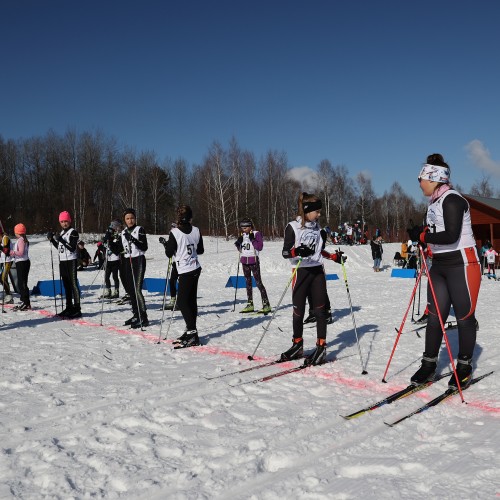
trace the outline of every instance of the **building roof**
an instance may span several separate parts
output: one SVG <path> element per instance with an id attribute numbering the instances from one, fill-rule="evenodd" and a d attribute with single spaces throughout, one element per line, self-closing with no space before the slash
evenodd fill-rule
<path id="1" fill-rule="evenodd" d="M 496 210 L 500 211 L 500 199 L 496 198 L 491 198 L 478 196 L 474 195 L 466 194 L 465 196 L 482 204 L 492 208 Z"/>

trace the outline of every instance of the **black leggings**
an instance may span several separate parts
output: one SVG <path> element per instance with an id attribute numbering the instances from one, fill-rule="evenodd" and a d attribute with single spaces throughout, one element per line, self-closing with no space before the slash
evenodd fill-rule
<path id="1" fill-rule="evenodd" d="M 187 330 L 196 330 L 196 323 L 198 310 L 197 301 L 197 295 L 198 283 L 201 272 L 201 267 L 193 271 L 179 275 L 179 281 L 177 301 L 177 305 L 180 310 L 185 321 Z"/>
<path id="2" fill-rule="evenodd" d="M 479 261 L 474 261 L 473 251 L 467 256 L 467 248 L 463 257 L 458 257 L 460 252 L 456 253 L 457 259 L 444 263 L 435 258 L 430 271 L 430 277 L 436 296 L 443 322 L 446 322 L 452 305 L 457 319 L 459 342 L 459 355 L 472 357 L 476 341 L 476 327 L 475 310 L 480 286 L 481 274 Z M 431 294 L 430 283 L 427 290 L 429 314 L 426 331 L 425 352 L 429 357 L 438 357 L 443 335 L 434 301 Z M 469 261 L 464 265 L 464 259 Z"/>
<path id="3" fill-rule="evenodd" d="M 140 315 L 142 319 L 146 319 L 146 307 L 144 298 L 142 293 L 142 289 L 146 267 L 146 262 L 144 254 L 139 256 L 131 258 L 125 258 L 121 259 L 120 263 L 122 274 L 122 282 L 127 294 L 129 294 L 134 315 L 138 317 Z"/>
<path id="4" fill-rule="evenodd" d="M 61 260 L 59 263 L 60 276 L 64 286 L 67 307 L 72 307 L 73 305 L 78 308 L 80 307 L 80 293 L 77 284 L 77 262 L 76 258 L 71 260 Z"/>
<path id="5" fill-rule="evenodd" d="M 313 311 L 316 317 L 317 339 L 326 339 L 327 324 L 326 323 L 326 310 L 325 306 L 327 294 L 326 291 L 326 281 L 323 267 L 320 265 L 312 267 L 300 267 L 298 268 L 292 294 L 293 306 L 293 338 L 301 338 L 303 333 L 303 319 L 305 314 L 306 300 L 309 294 L 311 296 Z"/>
<path id="6" fill-rule="evenodd" d="M 253 300 L 253 291 L 251 275 L 253 274 L 257 286 L 260 292 L 261 296 L 262 302 L 268 302 L 268 298 L 266 290 L 262 282 L 260 268 L 259 260 L 257 258 L 255 264 L 242 264 L 243 272 L 245 278 L 247 295 L 248 301 Z"/>
<path id="7" fill-rule="evenodd" d="M 119 289 L 119 278 L 118 278 L 120 263 L 119 261 L 110 261 L 108 260 L 106 264 L 105 273 L 105 287 L 110 289 L 111 287 L 110 278 L 112 274 L 115 289 Z"/>
<path id="8" fill-rule="evenodd" d="M 28 277 L 31 263 L 29 259 L 25 261 L 20 261 L 16 262 L 17 276 L 18 280 L 18 284 L 21 302 L 27 305 L 30 305 L 30 297 L 28 285 Z"/>

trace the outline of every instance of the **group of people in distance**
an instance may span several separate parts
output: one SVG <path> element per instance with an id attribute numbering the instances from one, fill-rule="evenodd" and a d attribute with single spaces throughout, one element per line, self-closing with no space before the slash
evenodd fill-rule
<path id="1" fill-rule="evenodd" d="M 466 387 L 471 382 L 476 334 L 475 310 L 481 281 L 481 268 L 472 228 L 469 204 L 450 184 L 450 168 L 439 153 L 427 157 L 418 177 L 422 193 L 430 199 L 424 224 L 410 237 L 422 247 L 428 246 L 432 254 L 432 264 L 428 276 L 428 301 L 425 346 L 420 369 L 410 378 L 413 384 L 420 385 L 434 378 L 443 335 L 441 324 L 445 323 L 453 305 L 458 325 L 459 343 L 456 371 L 448 383 L 453 387 Z M 301 193 L 298 199 L 297 216 L 285 228 L 282 256 L 290 262 L 292 270 L 293 335 L 291 347 L 281 354 L 280 361 L 302 358 L 304 354 L 303 332 L 306 307 L 309 303 L 309 317 L 316 321 L 317 339 L 314 352 L 304 362 L 314 366 L 323 363 L 326 357 L 326 335 L 330 314 L 330 303 L 327 291 L 323 259 L 328 259 L 343 265 L 347 258 L 340 250 L 330 253 L 325 250 L 327 234 L 318 223 L 323 204 L 315 194 Z M 143 328 L 149 325 L 142 287 L 146 269 L 145 252 L 149 249 L 145 229 L 136 223 L 136 212 L 132 207 L 123 211 L 123 221 L 112 221 L 102 240 L 105 274 L 104 298 L 119 297 L 119 273 L 134 314 L 124 323 L 132 328 Z M 192 225 L 193 212 L 187 204 L 177 207 L 175 222 L 167 239 L 160 238 L 169 261 L 168 273 L 170 278 L 171 300 L 166 309 L 179 309 L 186 324 L 185 332 L 174 341 L 175 349 L 200 345 L 197 324 L 197 293 L 201 267 L 198 257 L 205 252 L 200 229 Z M 47 234 L 48 239 L 57 250 L 60 276 L 65 287 L 66 307 L 58 315 L 64 318 L 79 318 L 82 314 L 77 279 L 79 233 L 72 227 L 70 214 L 64 210 L 59 216 L 61 232 Z M 251 219 L 245 217 L 239 223 L 240 233 L 235 243 L 246 284 L 247 303 L 242 313 L 255 312 L 252 285 L 252 274 L 261 295 L 262 308 L 256 312 L 269 314 L 271 307 L 260 273 L 259 253 L 263 248 L 262 234 L 256 230 Z M 18 240 L 14 244 L 6 239 L 2 228 L 2 251 L 5 256 L 2 277 L 5 304 L 10 301 L 11 296 L 5 276 L 12 258 L 16 263 L 22 302 L 16 309 L 31 309 L 27 280 L 30 265 L 28 255 L 29 245 L 24 224 L 16 224 L 14 231 Z M 382 254 L 381 238 L 378 233 L 372 244 L 374 270 L 379 271 Z M 111 290 L 111 275 L 114 281 L 114 291 Z"/>

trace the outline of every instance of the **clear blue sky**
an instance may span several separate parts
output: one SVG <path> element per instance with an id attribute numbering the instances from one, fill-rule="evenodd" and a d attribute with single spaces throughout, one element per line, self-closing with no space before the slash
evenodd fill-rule
<path id="1" fill-rule="evenodd" d="M 191 163 L 200 163 L 214 139 L 226 146 L 233 135 L 242 148 L 253 151 L 258 157 L 269 149 L 287 152 L 290 165 L 315 167 L 324 158 L 346 166 L 352 176 L 361 171 L 369 173 L 379 196 L 397 179 L 409 194 L 421 200 L 416 177 L 427 154 L 440 151 L 452 167 L 452 179 L 466 190 L 485 173 L 491 177 L 496 189 L 500 184 L 500 2 L 451 0 L 390 1 L 284 0 L 112 1 L 20 0 L 1 2 L 0 27 L 2 54 L 0 85 L 0 134 L 7 140 L 46 134 L 50 128 L 62 134 L 70 127 L 80 132 L 99 130 L 138 150 L 156 150 L 159 159 L 183 157 Z"/>

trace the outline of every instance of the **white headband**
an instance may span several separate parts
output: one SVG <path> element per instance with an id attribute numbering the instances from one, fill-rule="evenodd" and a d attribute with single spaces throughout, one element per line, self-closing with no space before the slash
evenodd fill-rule
<path id="1" fill-rule="evenodd" d="M 438 166 L 429 164 L 424 164 L 418 177 L 420 179 L 421 179 L 447 184 L 450 182 L 450 169 L 447 167 Z"/>

